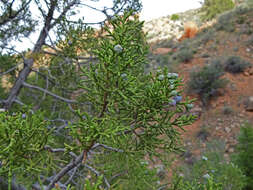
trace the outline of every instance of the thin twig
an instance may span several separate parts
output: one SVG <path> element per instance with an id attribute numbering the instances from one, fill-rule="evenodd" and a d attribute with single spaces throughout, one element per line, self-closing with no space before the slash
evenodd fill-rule
<path id="1" fill-rule="evenodd" d="M 49 95 L 53 96 L 55 98 L 60 100 L 64 102 L 71 103 L 77 103 L 77 101 L 68 99 L 65 98 L 57 95 L 47 90 L 40 87 L 29 84 L 25 82 L 23 82 L 23 86 L 26 87 L 33 89 L 39 90 L 48 94 Z"/>

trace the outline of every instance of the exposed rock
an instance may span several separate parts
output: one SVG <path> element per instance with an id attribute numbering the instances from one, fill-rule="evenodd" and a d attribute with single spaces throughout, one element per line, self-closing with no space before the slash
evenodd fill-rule
<path id="1" fill-rule="evenodd" d="M 172 49 L 170 48 L 158 48 L 154 50 L 153 53 L 157 55 L 161 55 L 166 54 L 172 51 Z"/>
<path id="2" fill-rule="evenodd" d="M 225 132 L 230 133 L 231 131 L 232 130 L 228 127 L 225 127 Z"/>
<path id="3" fill-rule="evenodd" d="M 245 110 L 248 111 L 253 111 L 253 96 L 249 96 L 251 97 L 248 97 L 246 101 L 244 102 L 245 106 Z"/>

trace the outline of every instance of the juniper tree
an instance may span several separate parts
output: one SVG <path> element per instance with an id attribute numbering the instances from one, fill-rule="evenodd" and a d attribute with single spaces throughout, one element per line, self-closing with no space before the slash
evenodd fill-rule
<path id="1" fill-rule="evenodd" d="M 134 13 L 130 11 L 121 16 L 116 16 L 110 20 L 109 25 L 105 27 L 104 37 L 95 44 L 91 45 L 92 54 L 96 56 L 97 60 L 80 67 L 82 74 L 79 84 L 82 94 L 76 100 L 79 106 L 73 109 L 79 118 L 60 126 L 37 113 L 21 112 L 11 115 L 11 111 L 1 113 L 2 121 L 0 125 L 1 135 L 1 152 L 0 156 L 1 164 L 0 172 L 4 179 L 9 179 L 9 190 L 11 181 L 15 175 L 16 183 L 23 183 L 26 188 L 43 189 L 53 189 L 54 187 L 64 189 L 70 188 L 75 189 L 91 188 L 96 189 L 153 189 L 157 187 L 155 173 L 146 166 L 145 162 L 155 157 L 161 159 L 165 156 L 180 149 L 180 131 L 184 130 L 184 126 L 191 124 L 195 117 L 189 113 L 193 100 L 182 100 L 182 91 L 177 89 L 182 85 L 182 80 L 177 73 L 170 73 L 165 69 L 158 70 L 148 74 L 143 73 L 144 67 L 147 62 L 146 57 L 148 49 L 142 29 L 143 23 L 135 17 L 130 16 Z M 84 184 L 84 179 L 90 179 Z M 41 136 L 43 130 L 45 135 Z"/>

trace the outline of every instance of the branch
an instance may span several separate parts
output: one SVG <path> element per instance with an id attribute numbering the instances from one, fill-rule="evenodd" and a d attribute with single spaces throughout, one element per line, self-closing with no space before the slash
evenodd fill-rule
<path id="1" fill-rule="evenodd" d="M 76 159 L 63 168 L 62 169 L 59 173 L 55 175 L 55 176 L 46 189 L 47 190 L 52 190 L 50 189 L 54 188 L 55 185 L 64 175 L 77 166 L 81 163 L 84 157 L 84 150 Z"/>
<path id="2" fill-rule="evenodd" d="M 65 152 L 67 150 L 64 148 L 55 148 L 55 149 L 51 147 L 48 145 L 47 144 L 44 148 L 44 149 L 49 151 L 53 153 L 61 152 Z M 77 155 L 75 153 L 71 152 L 68 153 L 74 158 L 77 158 Z"/>
<path id="3" fill-rule="evenodd" d="M 65 98 L 57 95 L 47 90 L 40 87 L 29 84 L 25 82 L 23 82 L 23 86 L 26 87 L 33 89 L 35 89 L 43 92 L 47 94 L 52 96 L 57 99 L 67 103 L 77 103 L 77 101 L 68 99 Z"/>
<path id="4" fill-rule="evenodd" d="M 94 149 L 100 146 L 104 148 L 112 151 L 119 152 L 123 153 L 124 151 L 120 149 L 115 148 L 102 144 L 97 143 L 91 148 Z"/>
<path id="5" fill-rule="evenodd" d="M 54 26 L 61 20 L 62 20 L 62 19 L 71 8 L 73 6 L 76 4 L 77 4 L 78 0 L 74 0 L 68 4 L 64 9 L 60 15 L 59 15 L 57 19 L 55 19 L 55 20 L 51 25 L 50 27 L 52 28 Z"/>
<path id="6" fill-rule="evenodd" d="M 97 170 L 90 166 L 86 164 L 83 164 L 83 166 L 84 166 L 94 173 L 97 175 L 95 176 L 101 176 L 100 172 L 97 171 Z M 108 189 L 110 188 L 110 185 L 107 179 L 103 176 L 105 183 Z"/>
<path id="7" fill-rule="evenodd" d="M 18 64 L 4 72 L 2 72 L 0 73 L 0 77 L 7 74 L 12 71 L 16 69 L 20 64 L 24 64 L 22 63 L 18 63 Z"/>
<path id="8" fill-rule="evenodd" d="M 14 13 L 13 12 L 12 6 L 14 1 L 11 3 L 10 7 L 8 7 L 9 11 L 7 14 L 8 14 L 7 17 L 8 18 L 2 18 L 6 15 L 2 15 L 1 14 L 0 19 L 4 19 L 0 22 L 0 26 L 4 25 L 8 22 L 17 17 L 21 12 L 25 10 L 26 7 L 30 4 L 31 0 L 28 1 L 28 2 L 23 5 L 22 6 L 19 10 Z"/>
<path id="9" fill-rule="evenodd" d="M 12 190 L 26 190 L 26 188 L 22 186 L 15 183 L 15 180 L 12 180 L 11 189 Z M 7 188 L 8 190 L 8 182 L 1 177 L 0 178 L 0 189 L 6 190 Z"/>

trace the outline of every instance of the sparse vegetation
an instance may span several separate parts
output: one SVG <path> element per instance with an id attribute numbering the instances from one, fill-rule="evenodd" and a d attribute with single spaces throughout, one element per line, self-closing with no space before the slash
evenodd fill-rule
<path id="1" fill-rule="evenodd" d="M 215 26 L 216 30 L 222 30 L 228 32 L 233 32 L 235 29 L 235 25 L 233 20 L 233 16 L 236 14 L 233 12 L 227 12 L 225 13 L 220 16 L 219 16 L 217 24 Z"/>
<path id="2" fill-rule="evenodd" d="M 210 133 L 208 131 L 206 126 L 205 125 L 201 127 L 200 131 L 198 131 L 197 136 L 201 141 L 206 141 L 208 136 L 210 136 Z"/>
<path id="3" fill-rule="evenodd" d="M 219 60 L 214 60 L 212 63 L 200 69 L 194 70 L 192 71 L 190 75 L 190 79 L 188 83 L 188 90 L 191 94 L 191 92 L 199 94 L 200 97 L 204 105 L 208 105 L 210 99 L 215 96 L 218 95 L 218 91 L 220 88 L 224 88 L 228 82 L 225 78 L 220 78 L 224 75 L 223 69 L 221 64 Z"/>
<path id="4" fill-rule="evenodd" d="M 192 59 L 194 54 L 193 50 L 192 50 L 188 48 L 183 48 L 177 52 L 176 55 L 176 59 L 180 62 L 188 62 Z"/>
<path id="5" fill-rule="evenodd" d="M 210 20 L 216 17 L 217 15 L 222 13 L 233 8 L 235 6 L 232 0 L 204 0 L 203 6 L 202 7 L 202 11 L 206 12 L 205 13 L 202 18 L 202 20 Z"/>
<path id="6" fill-rule="evenodd" d="M 232 115 L 230 114 L 234 113 L 234 111 L 232 107 L 227 105 L 225 105 L 222 109 L 222 113 L 225 115 Z"/>
<path id="7" fill-rule="evenodd" d="M 192 165 L 183 165 L 178 172 L 183 176 L 184 182 L 190 184 L 196 180 L 200 184 L 205 184 L 208 179 L 213 179 L 214 184 L 221 184 L 223 190 L 227 189 L 234 190 L 242 190 L 245 185 L 245 177 L 241 169 L 231 162 L 227 162 L 223 155 L 225 151 L 224 143 L 218 141 L 216 142 L 212 142 L 208 143 L 206 153 L 203 154 L 199 160 Z M 194 187 L 194 190 L 199 188 Z M 212 190 L 217 190 L 217 187 Z"/>
<path id="8" fill-rule="evenodd" d="M 225 71 L 232 73 L 238 73 L 242 72 L 251 65 L 250 63 L 242 59 L 241 57 L 237 56 L 230 56 L 225 60 L 224 64 L 224 67 Z"/>

